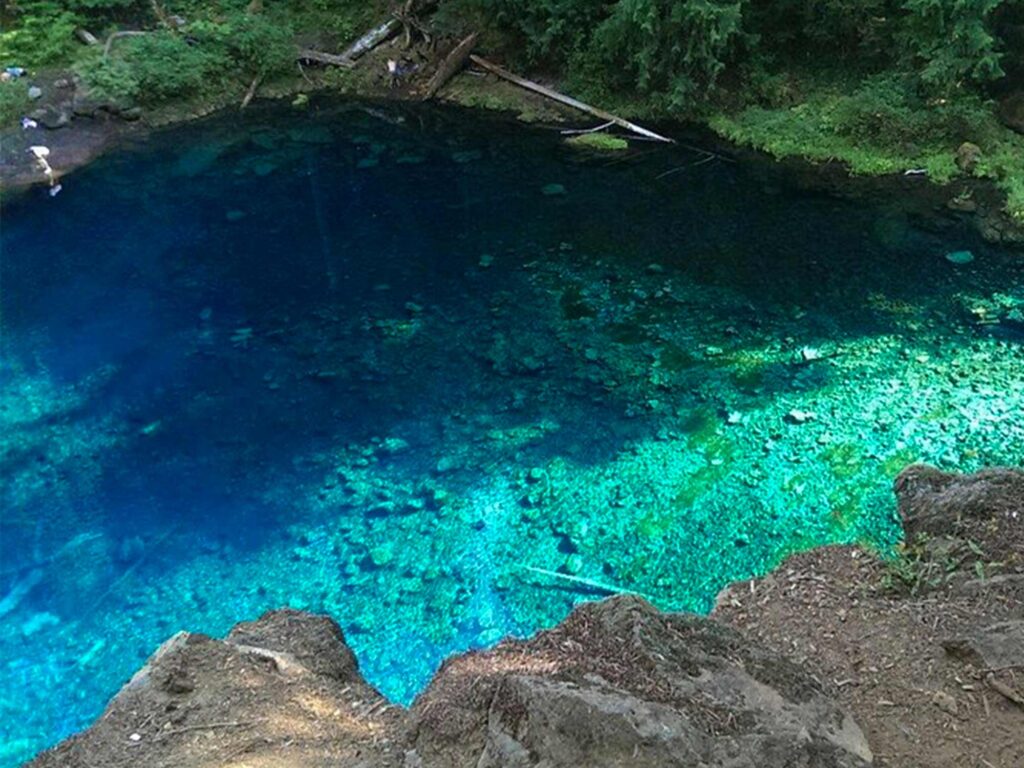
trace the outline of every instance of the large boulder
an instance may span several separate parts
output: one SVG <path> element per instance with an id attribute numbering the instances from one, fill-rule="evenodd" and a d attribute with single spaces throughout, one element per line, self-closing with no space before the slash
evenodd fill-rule
<path id="1" fill-rule="evenodd" d="M 399 768 L 401 761 L 391 750 L 389 734 L 397 732 L 398 712 L 360 677 L 338 627 L 327 618 L 281 610 L 235 628 L 233 641 L 217 640 L 204 635 L 181 632 L 165 642 L 114 699 L 94 726 L 37 757 L 32 768 L 202 768 L 225 765 L 291 765 L 307 768 L 332 768 L 342 765 L 365 768 Z"/>
<path id="2" fill-rule="evenodd" d="M 912 542 L 920 537 L 944 537 L 966 541 L 981 551 L 988 562 L 1000 562 L 1003 568 L 1009 570 L 1024 569 L 1024 471 L 1007 468 L 997 468 L 966 475 L 945 472 L 926 465 L 911 465 L 894 480 L 899 512 L 908 538 Z"/>
<path id="3" fill-rule="evenodd" d="M 314 673 L 343 682 L 361 680 L 356 659 L 346 643 L 341 628 L 332 620 L 324 616 L 316 616 L 291 609 L 268 611 L 256 621 L 238 623 L 227 636 L 227 642 L 246 647 L 256 647 L 290 655 L 300 664 Z"/>
<path id="4" fill-rule="evenodd" d="M 818 682 L 804 669 L 758 646 L 714 620 L 687 614 L 663 614 L 638 597 L 620 597 L 579 607 L 561 625 L 528 641 L 505 641 L 492 651 L 466 654 L 447 662 L 410 712 L 391 705 L 363 680 L 339 627 L 329 619 L 291 610 L 271 611 L 254 622 L 238 624 L 225 641 L 183 632 L 169 639 L 119 693 L 93 727 L 37 758 L 32 768 L 130 768 L 204 768 L 223 765 L 384 768 L 864 768 L 873 756 L 858 725 L 834 704 Z"/>
<path id="5" fill-rule="evenodd" d="M 871 764 L 872 754 L 857 724 L 833 703 L 817 681 L 803 669 L 762 648 L 713 620 L 686 614 L 662 614 L 639 597 L 620 597 L 579 607 L 559 626 L 528 641 L 506 641 L 490 651 L 463 655 L 447 662 L 413 707 L 412 745 L 422 766 L 442 768 L 538 768 L 716 766 L 735 768 L 852 768 Z"/>

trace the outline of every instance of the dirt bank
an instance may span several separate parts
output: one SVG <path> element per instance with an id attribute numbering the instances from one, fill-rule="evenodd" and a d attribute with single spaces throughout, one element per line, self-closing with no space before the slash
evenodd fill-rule
<path id="1" fill-rule="evenodd" d="M 861 766 L 1014 768 L 1024 763 L 1024 570 L 1020 546 L 1024 524 L 1024 473 L 1004 469 L 963 477 L 915 466 L 902 473 L 895 487 L 913 548 L 901 566 L 887 565 L 857 548 L 829 548 L 794 556 L 765 579 L 734 585 L 723 593 L 713 618 L 660 613 L 640 598 L 625 596 L 581 606 L 556 628 L 526 641 L 506 640 L 490 651 L 469 653 L 447 661 L 409 711 L 391 705 L 363 680 L 340 629 L 329 619 L 284 609 L 236 627 L 224 641 L 181 632 L 165 643 L 123 689 L 93 727 L 35 759 L 34 768 L 113 768 L 123 766 L 347 766 L 412 768 L 470 766 L 696 766 L 846 768 Z"/>

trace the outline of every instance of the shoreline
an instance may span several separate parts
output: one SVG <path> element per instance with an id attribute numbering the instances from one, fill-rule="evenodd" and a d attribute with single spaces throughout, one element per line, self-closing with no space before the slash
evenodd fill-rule
<path id="1" fill-rule="evenodd" d="M 367 768 L 462 768 L 466 766 L 571 766 L 621 764 L 652 768 L 675 764 L 682 754 L 707 766 L 747 764 L 776 768 L 799 763 L 814 768 L 982 765 L 1011 768 L 1024 756 L 1024 698 L 1019 698 L 1024 668 L 1024 530 L 1017 511 L 1024 495 L 1024 471 L 1010 469 L 985 470 L 971 475 L 947 474 L 925 465 L 911 465 L 893 484 L 905 533 L 922 551 L 890 562 L 856 546 L 826 546 L 790 556 L 765 575 L 724 588 L 710 616 L 661 612 L 640 597 L 627 593 L 577 606 L 559 625 L 524 640 L 507 638 L 490 648 L 449 657 L 408 709 L 392 704 L 366 682 L 339 626 L 330 618 L 284 608 L 236 625 L 223 641 L 181 630 L 163 644 L 112 700 L 95 724 L 32 759 L 33 768 L 149 765 L 187 767 L 234 763 L 332 765 L 356 761 Z"/>
<path id="2" fill-rule="evenodd" d="M 901 209 L 942 226 L 953 220 L 967 220 L 988 243 L 1024 248 L 1024 228 L 1001 209 L 1006 198 L 991 179 L 966 178 L 942 185 L 923 175 L 856 175 L 841 161 L 819 163 L 797 156 L 778 158 L 758 149 L 734 143 L 706 125 L 668 120 L 656 123 L 665 132 L 698 137 L 699 148 L 736 158 L 741 162 L 784 174 L 799 187 L 845 199 L 886 200 Z M 59 109 L 74 116 L 57 128 L 40 127 L 27 131 L 15 127 L 0 133 L 0 202 L 47 183 L 47 178 L 32 159 L 27 147 L 41 143 L 51 148 L 49 160 L 59 180 L 130 141 L 144 140 L 151 132 L 239 110 L 236 94 L 220 94 L 217 98 L 167 106 L 140 115 L 136 112 L 121 114 L 102 105 L 89 104 L 87 110 L 78 110 L 73 87 Z M 366 55 L 356 70 L 341 72 L 330 70 L 265 84 L 256 101 L 265 102 L 314 96 L 405 103 L 421 101 L 414 95 L 414 84 L 391 89 L 384 74 L 387 44 Z M 503 114 L 518 122 L 589 125 L 593 119 L 516 87 L 487 73 L 458 74 L 438 94 L 436 102 Z M 296 107 L 296 114 L 301 116 L 303 107 Z"/>

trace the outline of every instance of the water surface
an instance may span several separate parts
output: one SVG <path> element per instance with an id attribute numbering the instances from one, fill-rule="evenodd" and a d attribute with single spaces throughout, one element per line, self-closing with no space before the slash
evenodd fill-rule
<path id="1" fill-rule="evenodd" d="M 269 107 L 168 131 L 70 176 L 58 198 L 31 194 L 7 206 L 3 218 L 0 271 L 0 764 L 13 764 L 83 727 L 164 638 L 181 628 L 221 635 L 235 622 L 283 605 L 329 613 L 341 623 L 368 679 L 397 701 L 409 702 L 444 655 L 552 625 L 577 602 L 621 590 L 636 590 L 666 608 L 707 611 L 725 583 L 765 572 L 788 552 L 830 542 L 864 541 L 884 548 L 899 538 L 889 486 L 898 469 L 918 459 L 957 469 L 1022 461 L 1020 307 L 1024 307 L 1021 255 L 986 246 L 964 225 L 921 229 L 897 210 L 804 192 L 778 173 L 648 145 L 625 155 L 590 156 L 564 146 L 557 133 L 443 109 L 325 103 L 308 112 Z M 968 248 L 971 264 L 953 265 L 944 255 Z"/>

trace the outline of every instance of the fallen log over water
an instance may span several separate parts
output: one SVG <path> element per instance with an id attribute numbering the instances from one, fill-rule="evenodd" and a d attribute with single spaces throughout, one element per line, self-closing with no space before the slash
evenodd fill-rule
<path id="1" fill-rule="evenodd" d="M 470 56 L 479 36 L 474 32 L 461 41 L 444 59 L 428 83 L 423 96 L 424 100 L 432 99 L 445 84 L 464 67 L 466 62 Z"/>
<path id="2" fill-rule="evenodd" d="M 470 54 L 469 58 L 472 62 L 495 75 L 519 86 L 562 104 L 589 114 L 609 123 L 614 124 L 646 138 L 665 143 L 675 143 L 674 140 L 660 135 L 615 115 L 560 93 L 534 82 L 518 76 L 491 62 L 475 54 Z"/>

